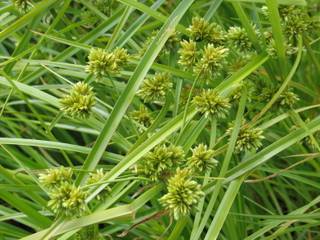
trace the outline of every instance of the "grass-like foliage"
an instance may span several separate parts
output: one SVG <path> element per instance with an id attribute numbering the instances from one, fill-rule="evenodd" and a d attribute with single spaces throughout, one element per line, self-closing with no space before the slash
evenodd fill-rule
<path id="1" fill-rule="evenodd" d="M 0 239 L 48 240 L 155 239 L 182 240 L 269 240 L 273 239 L 288 240 L 320 239 L 320 186 L 319 181 L 320 161 L 320 0 L 143 0 L 0 0 Z"/>

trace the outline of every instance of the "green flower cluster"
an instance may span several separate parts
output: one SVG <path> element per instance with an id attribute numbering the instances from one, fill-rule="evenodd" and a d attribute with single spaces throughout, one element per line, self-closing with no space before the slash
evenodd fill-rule
<path id="1" fill-rule="evenodd" d="M 210 23 L 204 19 L 199 17 L 195 17 L 192 19 L 192 23 L 187 29 L 189 32 L 192 39 L 196 41 L 204 41 L 218 45 L 222 44 L 225 39 L 225 34 L 221 26 L 215 23 Z"/>
<path id="2" fill-rule="evenodd" d="M 281 94 L 278 100 L 278 102 L 281 107 L 288 108 L 290 109 L 291 108 L 300 100 L 299 96 L 292 90 L 294 89 L 288 88 Z"/>
<path id="3" fill-rule="evenodd" d="M 86 71 L 92 74 L 93 74 L 99 79 L 106 75 L 118 73 L 128 61 L 129 57 L 129 56 L 126 49 L 121 48 L 117 48 L 112 52 L 108 52 L 103 49 L 97 48 L 93 48 L 90 52 L 88 57 L 89 61 L 86 67 Z"/>
<path id="4" fill-rule="evenodd" d="M 261 140 L 264 139 L 263 133 L 262 129 L 258 128 L 251 127 L 250 125 L 246 124 L 244 124 L 240 129 L 236 142 L 235 148 L 236 152 L 250 151 L 254 150 L 258 150 L 262 145 L 262 144 Z M 227 135 L 228 133 L 231 137 L 232 130 L 233 132 L 233 127 L 229 127 L 231 128 L 227 129 Z"/>
<path id="5" fill-rule="evenodd" d="M 49 189 L 53 189 L 60 185 L 61 185 L 66 182 L 69 182 L 71 178 L 72 180 L 73 174 L 73 172 L 71 168 L 67 168 L 61 167 L 59 168 L 55 168 L 46 170 L 45 173 L 40 173 L 39 176 L 39 180 L 42 184 L 45 187 Z"/>
<path id="6" fill-rule="evenodd" d="M 214 150 L 208 149 L 207 145 L 203 144 L 199 144 L 194 148 L 192 150 L 192 156 L 190 156 L 187 160 L 187 165 L 190 170 L 196 172 L 204 173 L 217 166 L 218 162 L 217 160 L 213 158 L 214 154 Z"/>
<path id="7" fill-rule="evenodd" d="M 167 73 L 156 73 L 154 77 L 145 79 L 137 94 L 138 96 L 142 98 L 144 102 L 150 102 L 163 101 L 166 95 L 171 89 L 173 86 L 171 78 L 169 74 Z"/>
<path id="8" fill-rule="evenodd" d="M 73 174 L 72 169 L 68 169 L 63 167 L 59 167 L 61 168 L 50 169 L 43 173 L 39 174 L 39 180 L 41 184 L 49 190 L 49 195 L 50 199 L 48 203 L 48 207 L 58 216 L 72 217 L 80 215 L 85 211 L 86 207 L 85 199 L 88 194 L 72 183 L 73 179 Z"/>
<path id="9" fill-rule="evenodd" d="M 137 173 L 148 178 L 153 181 L 164 180 L 171 175 L 172 169 L 176 168 L 179 164 L 183 162 L 185 154 L 181 147 L 172 145 L 168 146 L 164 145 L 159 145 L 161 146 L 157 146 L 142 159 L 137 165 Z"/>
<path id="10" fill-rule="evenodd" d="M 95 95 L 91 87 L 86 83 L 82 82 L 77 82 L 72 88 L 69 94 L 64 96 L 60 101 L 61 106 L 61 110 L 71 117 L 83 119 L 88 118 L 90 115 L 92 107 L 95 105 Z"/>
<path id="11" fill-rule="evenodd" d="M 213 44 L 209 44 L 204 48 L 201 59 L 198 61 L 195 67 L 194 71 L 198 74 L 205 76 L 206 78 L 210 78 L 210 76 L 217 75 L 222 70 L 227 56 L 229 51 L 229 49 L 220 46 L 215 48 Z"/>
<path id="12" fill-rule="evenodd" d="M 199 200 L 203 195 L 200 185 L 194 180 L 192 178 L 194 174 L 204 173 L 215 167 L 218 162 L 213 158 L 214 154 L 214 151 L 210 149 L 204 144 L 200 144 L 190 150 L 192 151 L 192 155 L 185 160 L 185 154 L 182 148 L 178 146 L 170 145 L 169 146 L 163 145 L 157 146 L 142 159 L 138 163 L 136 166 L 137 173 L 142 176 L 149 178 L 152 181 L 163 181 L 166 183 L 168 191 L 160 200 L 164 207 L 169 210 L 173 214 L 175 218 L 188 214 L 192 208 Z"/>
<path id="13" fill-rule="evenodd" d="M 208 80 L 215 76 L 219 76 L 222 71 L 226 61 L 229 51 L 228 47 L 224 47 L 225 41 L 225 33 L 220 25 L 214 23 L 210 23 L 202 18 L 195 17 L 192 19 L 192 23 L 187 30 L 189 31 L 190 35 L 190 40 L 182 40 L 180 43 L 181 46 L 178 52 L 179 54 L 179 59 L 178 63 L 182 65 L 186 69 L 191 69 L 203 79 Z"/>
<path id="14" fill-rule="evenodd" d="M 218 118 L 222 118 L 225 117 L 230 107 L 230 102 L 229 104 L 228 99 L 222 97 L 213 89 L 206 89 L 208 90 L 203 90 L 202 93 L 201 93 L 193 98 L 193 102 L 196 106 L 199 112 L 207 117 L 212 116 L 214 116 Z"/>
<path id="15" fill-rule="evenodd" d="M 182 216 L 188 215 L 193 206 L 197 204 L 200 199 L 205 194 L 201 191 L 201 187 L 196 181 L 192 180 L 191 173 L 188 169 L 177 169 L 175 175 L 171 177 L 168 181 L 168 188 L 167 186 L 168 193 L 163 196 L 160 200 L 164 207 L 168 209 L 173 215 L 175 219 L 177 219 Z"/>
<path id="16" fill-rule="evenodd" d="M 63 184 L 51 191 L 50 196 L 50 200 L 47 205 L 51 208 L 54 213 L 58 215 L 62 215 L 66 217 L 72 217 L 80 215 L 86 210 L 86 205 L 85 201 L 87 194 L 87 193 L 83 191 L 78 187 L 72 184 L 65 182 Z"/>
<path id="17" fill-rule="evenodd" d="M 244 52 L 253 50 L 252 47 L 253 47 L 252 42 L 251 42 L 245 29 L 241 27 L 237 26 L 233 26 L 228 29 L 228 31 L 226 37 L 230 45 L 233 46 L 240 51 Z M 256 30 L 255 29 L 256 35 L 259 35 L 258 31 Z"/>
<path id="18" fill-rule="evenodd" d="M 180 64 L 186 68 L 193 67 L 195 64 L 197 60 L 197 57 L 199 53 L 197 51 L 196 42 L 195 42 L 192 40 L 186 41 L 188 40 L 184 40 L 179 44 L 181 44 L 181 48 L 179 50 L 180 58 L 178 62 Z"/>
<path id="19" fill-rule="evenodd" d="M 289 5 L 287 6 L 281 6 L 279 9 L 279 13 L 281 18 L 281 22 L 282 28 L 286 38 L 284 43 L 286 50 L 286 54 L 289 55 L 295 54 L 297 51 L 296 45 L 298 36 L 301 35 L 306 36 L 310 36 L 320 28 L 320 22 L 314 18 L 310 17 L 306 8 L 301 7 L 293 5 Z M 263 34 L 268 45 L 267 51 L 273 58 L 276 54 L 275 47 L 275 43 L 272 37 L 272 32 L 268 30 Z M 263 14 L 268 18 L 269 14 L 267 7 L 263 7 L 262 10 Z"/>
<path id="20" fill-rule="evenodd" d="M 147 108 L 143 105 L 141 105 L 139 109 L 140 110 L 132 111 L 130 114 L 133 120 L 137 121 L 137 123 L 138 123 L 144 127 L 148 127 L 152 124 L 152 120 L 153 120 Z M 142 130 L 140 127 L 139 130 Z"/>
<path id="21" fill-rule="evenodd" d="M 279 9 L 280 15 L 283 21 L 283 28 L 286 35 L 289 39 L 289 40 L 297 38 L 299 34 L 304 34 L 309 32 L 312 31 L 313 23 L 312 19 L 309 16 L 306 10 L 306 9 L 292 5 L 284 7 L 283 7 Z"/>
<path id="22" fill-rule="evenodd" d="M 269 55 L 270 56 L 274 58 L 277 56 L 277 52 L 275 44 L 275 42 L 272 36 L 272 32 L 271 31 L 267 31 L 263 33 L 267 44 L 267 48 L 266 50 Z M 286 40 L 284 43 L 285 51 L 286 55 L 288 56 L 296 54 L 298 50 L 298 48 L 296 47 L 291 43 Z"/>

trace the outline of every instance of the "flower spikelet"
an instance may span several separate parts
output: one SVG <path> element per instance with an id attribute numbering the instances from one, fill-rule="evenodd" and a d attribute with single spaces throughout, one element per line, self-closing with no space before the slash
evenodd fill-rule
<path id="1" fill-rule="evenodd" d="M 182 216 L 188 215 L 190 212 L 193 206 L 197 204 L 200 199 L 204 194 L 201 190 L 201 186 L 195 181 L 191 179 L 191 172 L 187 169 L 182 169 L 184 170 L 177 169 L 176 174 L 168 180 L 168 188 L 167 186 L 168 193 L 163 196 L 160 201 L 165 208 L 169 210 L 173 213 L 175 220 Z"/>
<path id="2" fill-rule="evenodd" d="M 207 145 L 203 144 L 199 144 L 199 145 L 192 149 L 192 156 L 187 159 L 187 164 L 189 169 L 196 172 L 204 173 L 213 168 L 218 164 L 218 161 L 213 158 L 214 154 L 214 150 L 208 149 Z"/>
<path id="3" fill-rule="evenodd" d="M 62 216 L 71 217 L 80 215 L 85 211 L 86 207 L 85 201 L 87 194 L 78 187 L 75 186 L 69 183 L 63 183 L 61 186 L 53 190 L 50 194 L 50 200 L 48 203 L 48 205 L 52 210 L 55 214 Z"/>
<path id="4" fill-rule="evenodd" d="M 169 74 L 165 73 L 157 73 L 153 78 L 149 78 L 144 81 L 140 89 L 137 94 L 140 97 L 145 101 L 143 102 L 152 102 L 165 100 L 164 99 L 167 93 L 172 87 L 173 85 Z"/>
<path id="5" fill-rule="evenodd" d="M 39 180 L 43 185 L 44 186 L 50 189 L 56 188 L 66 182 L 70 182 L 72 179 L 73 173 L 71 168 L 59 167 L 61 168 L 55 168 L 46 170 L 46 172 L 44 173 L 39 174 Z"/>
<path id="6" fill-rule="evenodd" d="M 138 163 L 137 168 L 137 173 L 149 178 L 153 181 L 165 180 L 171 172 L 177 165 L 183 161 L 184 157 L 184 153 L 183 149 L 179 146 L 170 145 L 170 146 L 161 145 L 157 146 L 150 152 Z"/>
<path id="7" fill-rule="evenodd" d="M 192 40 L 186 41 L 188 40 L 184 40 L 180 43 L 181 47 L 179 50 L 180 57 L 179 58 L 179 64 L 180 64 L 186 68 L 191 67 L 195 64 L 197 57 L 197 53 L 196 44 L 197 43 Z"/>
<path id="8" fill-rule="evenodd" d="M 227 114 L 229 107 L 230 109 L 230 104 L 227 99 L 220 96 L 219 95 L 216 91 L 212 89 L 207 89 L 209 90 L 203 90 L 201 94 L 193 98 L 193 101 L 197 108 L 200 113 L 205 115 L 207 117 L 211 116 L 215 116 L 219 118 L 223 118 Z"/>
<path id="9" fill-rule="evenodd" d="M 235 150 L 238 152 L 246 151 L 257 150 L 262 146 L 262 141 L 260 140 L 264 139 L 263 133 L 262 129 L 258 128 L 255 128 L 248 125 L 244 125 L 240 130 L 238 136 L 235 147 Z M 233 127 L 230 127 L 227 131 L 227 132 L 230 136 L 233 130 Z"/>
<path id="10" fill-rule="evenodd" d="M 228 55 L 229 49 L 220 46 L 215 48 L 213 44 L 208 44 L 204 49 L 202 57 L 195 67 L 195 72 L 209 77 L 213 75 L 219 75 L 220 71 L 223 67 L 225 62 L 225 60 Z"/>
<path id="11" fill-rule="evenodd" d="M 95 95 L 91 87 L 86 83 L 82 82 L 77 82 L 72 88 L 69 95 L 64 96 L 60 101 L 61 105 L 61 110 L 72 117 L 77 118 L 84 119 L 89 117 L 92 108 L 95 104 Z"/>

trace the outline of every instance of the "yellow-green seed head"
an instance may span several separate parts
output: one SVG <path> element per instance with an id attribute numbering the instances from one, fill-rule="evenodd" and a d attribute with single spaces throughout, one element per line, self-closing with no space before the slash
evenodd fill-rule
<path id="1" fill-rule="evenodd" d="M 189 214 L 193 206 L 194 206 L 198 203 L 200 199 L 204 194 L 201 190 L 201 186 L 195 181 L 191 179 L 192 173 L 187 169 L 182 169 L 184 170 L 177 169 L 176 174 L 168 180 L 168 185 L 167 187 L 168 193 L 163 196 L 160 200 L 161 204 L 172 213 L 175 219 L 177 219 L 182 216 L 185 216 Z"/>
<path id="2" fill-rule="evenodd" d="M 218 161 L 213 158 L 214 154 L 214 150 L 208 149 L 207 145 L 203 144 L 199 144 L 199 145 L 192 149 L 192 156 L 187 159 L 187 165 L 190 170 L 196 172 L 204 173 L 213 168 L 218 164 Z"/>
<path id="3" fill-rule="evenodd" d="M 245 29 L 237 26 L 233 26 L 228 29 L 228 31 L 226 37 L 228 40 L 230 46 L 234 47 L 239 50 L 244 52 L 253 50 L 252 49 L 252 42 L 251 42 Z"/>
<path id="4" fill-rule="evenodd" d="M 166 95 L 171 89 L 173 85 L 171 79 L 170 75 L 166 73 L 158 73 L 152 78 L 145 79 L 140 89 L 137 94 L 138 94 L 138 96 L 142 98 L 144 102 L 154 102 L 163 101 Z"/>
<path id="5" fill-rule="evenodd" d="M 39 180 L 41 184 L 43 184 L 44 187 L 51 189 L 58 187 L 64 183 L 66 182 L 70 182 L 72 180 L 73 172 L 71 168 L 58 167 L 60 168 L 55 168 L 46 170 L 45 173 L 43 173 L 39 174 Z"/>
<path id="6" fill-rule="evenodd" d="M 179 55 L 180 55 L 178 63 L 182 65 L 182 66 L 186 68 L 193 67 L 197 59 L 197 55 L 196 42 L 195 42 L 191 40 L 187 41 L 188 40 L 184 40 L 180 43 L 181 47 L 179 50 Z"/>
<path id="7" fill-rule="evenodd" d="M 80 215 L 85 211 L 86 207 L 85 198 L 86 200 L 87 193 L 81 190 L 80 188 L 73 185 L 69 183 L 64 183 L 59 187 L 54 189 L 50 194 L 50 200 L 48 203 L 49 208 L 51 208 L 54 213 L 59 216 L 72 217 L 78 216 Z"/>
<path id="8" fill-rule="evenodd" d="M 118 73 L 127 62 L 129 57 L 126 50 L 122 48 L 117 48 L 112 52 L 108 52 L 103 49 L 97 48 L 93 48 L 90 52 L 88 58 L 88 63 L 86 67 L 86 71 L 90 73 L 95 75 L 98 79 L 106 75 Z"/>
<path id="9" fill-rule="evenodd" d="M 134 111 L 130 113 L 130 115 L 132 118 L 132 119 L 136 121 L 144 127 L 148 127 L 150 126 L 152 122 L 152 118 L 147 108 L 143 105 L 141 105 L 139 109 L 139 110 Z"/>
<path id="10" fill-rule="evenodd" d="M 146 177 L 153 181 L 164 180 L 170 175 L 172 171 L 177 165 L 183 161 L 184 157 L 184 152 L 182 148 L 178 146 L 171 145 L 169 146 L 161 145 L 157 146 L 142 159 L 140 161 L 137 165 L 137 170 L 138 174 Z"/>
<path id="11" fill-rule="evenodd" d="M 192 24 L 187 29 L 189 32 L 191 36 L 195 41 L 210 40 L 211 35 L 212 27 L 209 22 L 202 18 L 198 17 L 194 17 L 193 19 L 192 17 Z"/>
<path id="12" fill-rule="evenodd" d="M 226 48 L 220 46 L 215 48 L 213 44 L 208 44 L 204 49 L 202 57 L 195 67 L 195 72 L 209 78 L 215 75 L 219 75 L 221 70 L 222 70 L 225 62 L 225 60 L 228 55 L 229 50 Z"/>
<path id="13" fill-rule="evenodd" d="M 61 110 L 71 117 L 83 119 L 87 118 L 91 115 L 90 114 L 92 108 L 95 104 L 95 95 L 91 87 L 86 83 L 82 82 L 77 82 L 72 88 L 69 94 L 63 97 L 60 101 L 61 106 Z"/>
<path id="14" fill-rule="evenodd" d="M 255 128 L 248 125 L 244 125 L 240 130 L 238 136 L 235 147 L 236 152 L 241 152 L 245 151 L 258 150 L 262 145 L 262 139 L 264 139 L 263 133 L 262 129 L 258 128 Z M 232 131 L 233 131 L 233 127 L 231 127 L 227 130 L 227 134 L 231 135 Z"/>
<path id="15" fill-rule="evenodd" d="M 209 90 L 203 90 L 201 94 L 193 98 L 193 102 L 196 106 L 197 110 L 202 114 L 203 114 L 207 117 L 212 116 L 214 116 L 218 118 L 223 118 L 228 112 L 229 107 L 230 109 L 230 104 L 227 99 L 220 96 L 219 95 L 216 91 L 212 89 L 207 89 Z"/>

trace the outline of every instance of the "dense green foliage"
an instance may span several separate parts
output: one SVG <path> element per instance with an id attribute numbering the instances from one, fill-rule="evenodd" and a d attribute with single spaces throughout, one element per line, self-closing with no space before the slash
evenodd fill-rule
<path id="1" fill-rule="evenodd" d="M 272 239 L 287 240 L 320 239 L 319 222 L 320 187 L 319 182 L 320 160 L 320 90 L 320 3 L 316 0 L 181 0 L 177 1 L 167 0 L 2 0 L 0 7 L 0 239 L 9 240 L 72 239 L 96 240 L 100 239 L 237 240 Z"/>

